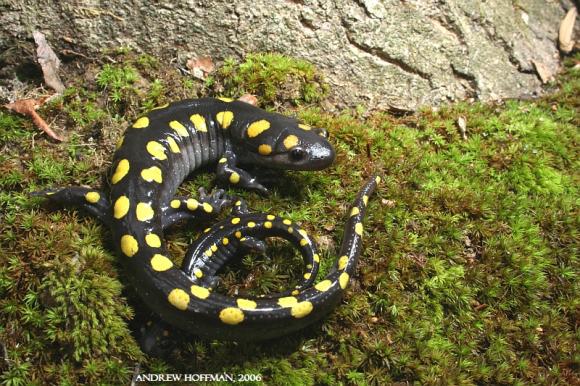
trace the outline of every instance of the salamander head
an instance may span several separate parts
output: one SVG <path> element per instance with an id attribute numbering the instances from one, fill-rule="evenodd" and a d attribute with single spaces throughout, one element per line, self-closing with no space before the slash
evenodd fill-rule
<path id="1" fill-rule="evenodd" d="M 242 134 L 243 140 L 235 144 L 241 162 L 275 168 L 294 170 L 319 170 L 329 167 L 335 159 L 335 152 L 327 137 L 326 130 L 315 128 L 299 123 L 294 119 L 276 115 L 274 119 L 266 119 L 258 120 L 247 125 Z"/>

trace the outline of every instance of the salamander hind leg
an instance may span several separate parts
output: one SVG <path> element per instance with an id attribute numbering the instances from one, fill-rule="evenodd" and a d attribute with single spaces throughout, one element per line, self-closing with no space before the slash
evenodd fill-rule
<path id="1" fill-rule="evenodd" d="M 41 197 L 45 198 L 52 202 L 65 206 L 73 206 L 80 207 L 106 224 L 111 224 L 110 213 L 111 208 L 106 195 L 101 191 L 94 189 L 82 187 L 70 187 L 64 188 L 50 189 L 32 193 L 32 196 Z"/>

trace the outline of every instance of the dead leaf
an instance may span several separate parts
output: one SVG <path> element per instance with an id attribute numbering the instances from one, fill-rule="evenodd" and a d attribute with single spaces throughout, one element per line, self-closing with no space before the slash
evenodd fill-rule
<path id="1" fill-rule="evenodd" d="M 550 70 L 542 63 L 534 60 L 532 60 L 532 64 L 533 64 L 539 77 L 544 84 L 548 82 L 552 79 L 552 74 Z"/>
<path id="2" fill-rule="evenodd" d="M 457 124 L 459 128 L 460 132 L 461 135 L 463 140 L 467 140 L 466 127 L 466 118 L 462 116 L 459 116 L 457 120 Z"/>
<path id="3" fill-rule="evenodd" d="M 44 120 L 38 114 L 35 110 L 45 102 L 47 98 L 44 97 L 39 99 L 24 99 L 18 100 L 13 103 L 7 104 L 3 106 L 8 109 L 20 114 L 30 116 L 34 124 L 52 138 L 59 141 L 64 140 L 54 132 Z"/>
<path id="4" fill-rule="evenodd" d="M 258 100 L 256 96 L 251 94 L 246 94 L 237 99 L 240 101 L 256 106 L 258 105 Z"/>
<path id="5" fill-rule="evenodd" d="M 199 79 L 204 80 L 209 73 L 213 72 L 215 67 L 211 57 L 207 56 L 203 56 L 195 59 L 189 59 L 186 64 L 186 67 L 192 71 L 193 76 Z"/>
<path id="6" fill-rule="evenodd" d="M 45 35 L 38 31 L 34 31 L 33 34 L 34 39 L 37 46 L 37 53 L 38 61 L 41 66 L 43 72 L 45 83 L 59 93 L 63 92 L 65 88 L 58 75 L 58 70 L 60 66 L 60 61 L 46 40 Z"/>
<path id="7" fill-rule="evenodd" d="M 396 201 L 392 200 L 384 199 L 385 198 L 381 199 L 381 204 L 387 207 L 388 208 L 394 208 L 396 204 Z"/>
<path id="8" fill-rule="evenodd" d="M 573 49 L 575 41 L 572 38 L 575 22 L 577 15 L 577 11 L 576 7 L 572 7 L 567 13 L 560 23 L 558 38 L 559 42 L 559 46 L 560 50 L 564 53 L 570 53 Z"/>

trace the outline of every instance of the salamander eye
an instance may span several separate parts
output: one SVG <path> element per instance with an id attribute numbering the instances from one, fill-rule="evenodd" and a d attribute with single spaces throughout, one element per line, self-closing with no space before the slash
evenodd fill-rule
<path id="1" fill-rule="evenodd" d="M 298 161 L 303 159 L 306 153 L 305 152 L 302 148 L 298 147 L 294 147 L 290 152 L 290 158 L 295 161 Z"/>

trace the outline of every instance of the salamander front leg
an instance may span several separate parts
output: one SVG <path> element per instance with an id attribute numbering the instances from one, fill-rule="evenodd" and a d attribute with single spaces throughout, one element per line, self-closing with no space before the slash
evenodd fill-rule
<path id="1" fill-rule="evenodd" d="M 231 203 L 231 199 L 226 195 L 223 189 L 217 189 L 210 194 L 206 193 L 205 188 L 200 188 L 198 198 L 175 197 L 163 211 L 163 228 L 165 229 L 181 221 L 193 219 L 211 219 L 216 217 Z"/>
<path id="2" fill-rule="evenodd" d="M 93 189 L 82 187 L 67 187 L 69 188 L 51 189 L 32 193 L 33 196 L 46 198 L 52 202 L 65 206 L 75 206 L 81 208 L 101 221 L 106 224 L 111 224 L 110 214 L 111 208 L 106 196 L 103 192 Z"/>
<path id="3" fill-rule="evenodd" d="M 223 186 L 232 185 L 234 186 L 256 191 L 264 195 L 269 193 L 268 189 L 259 183 L 256 178 L 246 171 L 237 167 L 236 164 L 236 156 L 232 151 L 226 150 L 224 157 L 219 160 L 216 173 L 216 179 L 218 183 Z"/>

